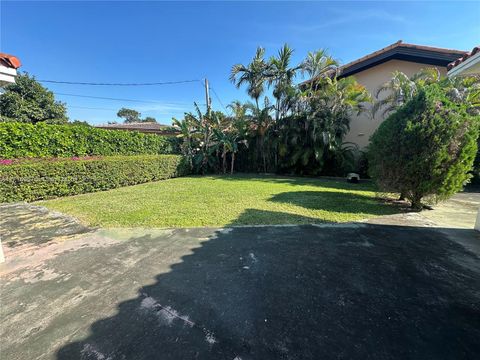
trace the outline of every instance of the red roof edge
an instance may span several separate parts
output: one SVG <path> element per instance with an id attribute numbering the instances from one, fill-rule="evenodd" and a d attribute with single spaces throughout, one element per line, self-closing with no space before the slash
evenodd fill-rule
<path id="1" fill-rule="evenodd" d="M 10 68 L 17 69 L 21 66 L 21 64 L 20 60 L 16 57 L 12 55 L 4 53 L 0 53 L 0 64 L 2 64 L 2 65 Z"/>
<path id="2" fill-rule="evenodd" d="M 480 45 L 476 45 L 470 52 L 468 52 L 461 57 L 456 60 L 452 62 L 447 65 L 447 70 L 450 70 L 457 66 L 469 58 L 480 52 Z"/>

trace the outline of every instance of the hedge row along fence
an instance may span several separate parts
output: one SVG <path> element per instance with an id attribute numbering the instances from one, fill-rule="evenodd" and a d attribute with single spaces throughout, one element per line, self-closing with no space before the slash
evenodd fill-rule
<path id="1" fill-rule="evenodd" d="M 75 160 L 71 159 L 65 159 L 53 161 L 38 161 L 15 163 L 8 165 L 0 165 L 0 202 L 32 201 L 63 196 L 73 195 L 105 190 L 181 176 L 189 174 L 189 166 L 183 157 L 179 155 L 143 155 L 141 156 L 122 156 Z"/>
<path id="2" fill-rule="evenodd" d="M 54 125 L 42 123 L 33 124 L 13 122 L 2 122 L 0 126 L 0 158 L 7 159 L 15 158 L 60 157 L 88 156 L 93 155 L 107 156 L 122 155 L 151 154 L 170 154 L 176 152 L 176 138 L 141 133 L 133 131 L 109 130 L 80 125 Z"/>

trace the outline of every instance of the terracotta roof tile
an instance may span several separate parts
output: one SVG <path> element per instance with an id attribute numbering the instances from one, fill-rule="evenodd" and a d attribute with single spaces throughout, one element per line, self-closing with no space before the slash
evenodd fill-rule
<path id="1" fill-rule="evenodd" d="M 16 57 L 15 56 L 4 53 L 0 53 L 0 64 L 6 67 L 12 68 L 15 69 L 19 68 L 21 65 L 21 64 L 20 60 Z"/>
<path id="2" fill-rule="evenodd" d="M 475 46 L 470 52 L 468 52 L 461 57 L 454 61 L 448 64 L 447 69 L 450 70 L 466 60 L 471 57 L 480 52 L 480 45 L 477 45 L 479 46 Z"/>

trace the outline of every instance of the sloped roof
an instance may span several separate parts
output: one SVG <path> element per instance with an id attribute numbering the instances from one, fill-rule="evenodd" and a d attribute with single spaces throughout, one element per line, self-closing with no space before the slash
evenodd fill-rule
<path id="1" fill-rule="evenodd" d="M 472 51 L 466 53 L 462 56 L 448 64 L 447 69 L 450 70 L 455 67 L 459 65 L 476 54 L 480 52 L 480 45 L 476 46 L 471 50 Z"/>
<path id="2" fill-rule="evenodd" d="M 103 128 L 117 129 L 138 130 L 164 130 L 169 127 L 166 125 L 155 123 L 140 122 L 136 123 L 132 123 L 112 124 L 99 125 L 96 127 Z"/>
<path id="3" fill-rule="evenodd" d="M 452 61 L 467 53 L 461 50 L 449 49 L 405 43 L 401 40 L 392 44 L 339 67 L 337 73 L 339 78 L 347 77 L 390 60 L 402 60 L 430 65 L 446 67 Z M 299 85 L 312 81 L 308 80 Z"/>
<path id="4" fill-rule="evenodd" d="M 21 65 L 21 64 L 20 60 L 16 57 L 15 56 L 4 53 L 0 53 L 0 65 L 2 65 L 9 68 L 18 69 Z"/>
<path id="5" fill-rule="evenodd" d="M 139 122 L 141 123 L 106 124 L 102 125 L 98 125 L 95 127 L 110 130 L 136 131 L 149 134 L 174 135 L 178 133 L 178 131 L 171 127 L 166 125 L 155 123 L 149 123 Z"/>
<path id="6" fill-rule="evenodd" d="M 461 50 L 449 49 L 405 43 L 401 40 L 395 43 L 344 65 L 340 67 L 340 76 L 345 77 L 364 70 L 387 61 L 394 59 L 402 60 L 446 67 L 451 61 L 467 53 Z"/>

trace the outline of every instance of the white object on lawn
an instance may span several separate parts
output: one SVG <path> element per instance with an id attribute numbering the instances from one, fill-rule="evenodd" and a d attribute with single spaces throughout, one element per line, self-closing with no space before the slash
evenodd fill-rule
<path id="1" fill-rule="evenodd" d="M 347 181 L 350 182 L 356 183 L 360 181 L 360 175 L 356 173 L 348 173 L 347 177 Z"/>

